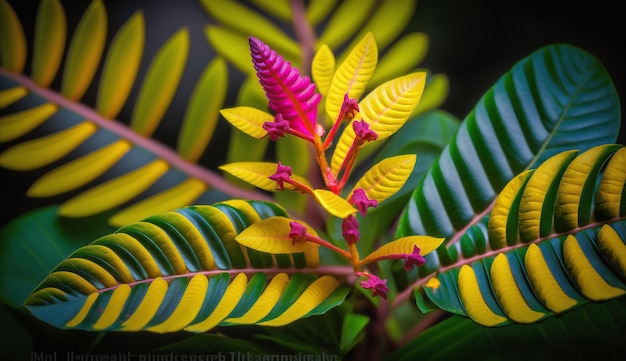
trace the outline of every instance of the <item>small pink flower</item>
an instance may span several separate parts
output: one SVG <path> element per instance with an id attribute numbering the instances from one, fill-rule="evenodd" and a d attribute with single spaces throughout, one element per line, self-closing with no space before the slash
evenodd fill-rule
<path id="1" fill-rule="evenodd" d="M 378 134 L 374 131 L 369 128 L 369 124 L 363 120 L 358 121 L 353 121 L 353 128 L 356 134 L 356 136 L 360 141 L 357 143 L 362 144 L 366 141 L 373 141 L 378 138 Z"/>
<path id="2" fill-rule="evenodd" d="M 344 99 L 341 108 L 341 118 L 339 119 L 345 120 L 349 120 L 353 119 L 357 112 L 359 112 L 359 108 L 357 100 L 349 97 L 347 92 L 344 96 Z"/>
<path id="3" fill-rule="evenodd" d="M 423 265 L 427 262 L 426 261 L 423 256 L 419 255 L 420 249 L 420 248 L 415 245 L 412 253 L 411 254 L 407 254 L 403 257 L 405 258 L 405 262 L 404 267 L 407 272 L 411 270 L 414 266 L 418 267 Z"/>
<path id="4" fill-rule="evenodd" d="M 290 129 L 290 125 L 288 121 L 283 118 L 282 114 L 278 113 L 275 117 L 274 122 L 265 122 L 262 127 L 267 131 L 272 141 L 276 141 L 279 137 L 283 137 L 285 132 L 286 132 Z"/>
<path id="5" fill-rule="evenodd" d="M 383 299 L 387 299 L 387 293 L 389 292 L 389 288 L 386 284 L 387 280 L 385 279 L 381 279 L 377 276 L 369 273 L 357 272 L 357 275 L 367 277 L 368 279 L 360 283 L 361 287 L 365 289 L 371 289 L 373 297 L 379 296 L 383 298 Z"/>
<path id="6" fill-rule="evenodd" d="M 306 240 L 306 234 L 307 232 L 306 227 L 294 221 L 293 221 L 289 223 L 290 227 L 290 231 L 289 236 L 295 244 L 296 241 L 302 241 Z"/>
<path id="7" fill-rule="evenodd" d="M 284 182 L 288 182 L 289 181 L 292 174 L 292 169 L 288 166 L 283 166 L 279 160 L 276 173 L 271 176 L 267 177 L 270 179 L 276 182 L 279 190 L 283 190 L 284 188 Z"/>
<path id="8" fill-rule="evenodd" d="M 358 242 L 360 238 L 360 235 L 358 221 L 354 216 L 351 215 L 343 219 L 342 226 L 342 234 L 344 238 L 348 244 L 354 244 Z"/>
<path id="9" fill-rule="evenodd" d="M 359 213 L 364 217 L 367 213 L 367 209 L 370 207 L 377 207 L 377 200 L 373 199 L 368 199 L 365 192 L 362 188 L 356 188 L 353 192 L 351 197 L 349 200 L 350 203 L 355 205 L 359 211 Z"/>

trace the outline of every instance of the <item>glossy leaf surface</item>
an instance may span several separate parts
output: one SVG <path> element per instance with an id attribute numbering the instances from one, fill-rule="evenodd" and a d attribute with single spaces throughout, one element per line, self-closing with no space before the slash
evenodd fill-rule
<path id="1" fill-rule="evenodd" d="M 182 330 L 204 332 L 218 325 L 253 324 L 282 325 L 300 318 L 322 313 L 341 302 L 347 291 L 331 276 L 315 276 L 306 272 L 317 265 L 318 255 L 315 248 L 305 252 L 285 255 L 273 255 L 243 247 L 235 240 L 236 236 L 249 226 L 267 217 L 286 215 L 283 209 L 271 203 L 235 201 L 208 206 L 194 206 L 156 215 L 118 229 L 115 233 L 103 236 L 88 245 L 78 249 L 56 266 L 26 300 L 26 307 L 37 317 L 57 327 L 93 330 L 145 330 L 161 333 Z"/>

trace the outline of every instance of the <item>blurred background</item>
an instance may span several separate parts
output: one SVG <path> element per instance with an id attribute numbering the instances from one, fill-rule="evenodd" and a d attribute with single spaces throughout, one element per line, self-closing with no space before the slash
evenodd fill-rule
<path id="1" fill-rule="evenodd" d="M 470 112 L 483 94 L 506 72 L 516 63 L 536 50 L 548 44 L 566 43 L 583 49 L 597 57 L 611 76 L 622 101 L 622 124 L 626 99 L 626 32 L 623 27 L 623 12 L 618 9 L 619 2 L 608 0 L 597 0 L 593 2 L 528 0 L 523 2 L 494 0 L 419 0 L 412 20 L 405 31 L 421 31 L 430 37 L 430 47 L 421 66 L 433 72 L 446 74 L 450 81 L 450 93 L 442 108 L 462 120 Z M 137 9 L 143 9 L 146 29 L 146 44 L 143 56 L 144 61 L 138 75 L 140 80 L 146 69 L 145 59 L 151 59 L 166 39 L 182 27 L 187 27 L 191 38 L 190 54 L 181 85 L 165 117 L 175 120 L 162 122 L 153 136 L 158 139 L 176 138 L 179 123 L 198 76 L 215 54 L 205 36 L 204 29 L 212 20 L 198 0 L 104 0 L 109 28 L 107 41 Z M 13 183 L 0 192 L 0 199 L 12 206 L 0 208 L 0 226 L 25 209 L 31 209 L 38 205 L 58 202 L 56 198 L 28 199 L 23 195 L 40 171 L 22 174 L 0 169 L 0 178 L 4 184 Z M 35 20 L 39 4 L 37 0 L 8 0 L 22 22 L 28 43 L 32 46 Z M 61 0 L 66 13 L 68 34 L 72 34 L 76 25 L 90 2 L 85 0 Z M 240 73 L 231 67 L 229 71 L 229 98 L 234 99 L 236 88 L 242 78 Z M 131 117 L 133 101 L 139 90 L 135 87 L 118 118 L 127 122 Z M 217 161 L 224 159 L 225 146 L 213 143 L 208 153 Z M 86 105 L 94 105 L 97 81 L 93 83 L 82 100 Z M 622 125 L 618 142 L 626 145 L 626 127 Z M 51 88 L 59 89 L 61 77 L 57 77 Z M 228 125 L 223 121 L 222 131 L 227 131 Z M 28 62 L 24 74 L 31 73 Z M 186 80 L 191 86 L 184 86 Z"/>

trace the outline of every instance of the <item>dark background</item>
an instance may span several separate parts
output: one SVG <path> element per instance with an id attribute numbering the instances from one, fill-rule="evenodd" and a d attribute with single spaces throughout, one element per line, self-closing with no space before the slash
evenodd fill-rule
<path id="1" fill-rule="evenodd" d="M 624 13 L 618 7 L 619 1 L 597 0 L 592 2 L 572 1 L 432 0 L 418 0 L 416 13 L 407 30 L 424 32 L 430 37 L 430 48 L 421 66 L 433 72 L 446 74 L 450 81 L 450 94 L 441 108 L 462 119 L 471 111 L 478 100 L 496 81 L 516 63 L 536 50 L 548 44 L 567 43 L 582 48 L 595 56 L 603 63 L 614 82 L 622 103 L 622 119 L 624 119 L 624 102 L 626 94 Z M 191 44 L 188 62 L 182 81 L 190 83 L 181 85 L 165 117 L 176 119 L 163 121 L 154 134 L 155 138 L 165 140 L 175 138 L 185 107 L 200 73 L 215 54 L 204 35 L 204 28 L 212 20 L 198 0 L 104 0 L 109 23 L 107 44 L 123 23 L 138 9 L 143 9 L 146 27 L 146 43 L 142 64 L 137 79 L 142 79 L 148 62 L 167 38 L 183 26 L 187 27 L 191 36 Z M 44 204 L 58 203 L 60 199 L 25 199 L 25 191 L 42 172 L 37 171 L 18 173 L 0 169 L 0 179 L 3 185 L 0 197 L 5 206 L 0 208 L 0 226 L 23 211 Z M 30 56 L 35 22 L 39 1 L 29 0 L 9 0 L 19 17 L 27 37 Z M 62 0 L 66 14 L 68 35 L 72 34 L 77 23 L 90 2 L 85 0 Z M 118 120 L 128 123 L 132 113 L 133 100 L 139 90 L 136 85 Z M 211 143 L 206 158 L 224 159 L 225 146 Z M 82 101 L 93 106 L 98 82 L 94 81 Z M 622 125 L 617 143 L 626 144 L 626 128 Z M 237 71 L 231 68 L 228 76 L 236 82 Z M 52 88 L 59 89 L 61 78 L 58 74 Z M 24 72 L 30 74 L 30 59 Z M 8 144 L 0 144 L 0 151 L 7 148 Z"/>

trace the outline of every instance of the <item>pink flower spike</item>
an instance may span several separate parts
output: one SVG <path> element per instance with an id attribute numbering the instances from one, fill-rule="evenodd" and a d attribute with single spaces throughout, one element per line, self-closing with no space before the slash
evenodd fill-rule
<path id="1" fill-rule="evenodd" d="M 354 244 L 358 242 L 360 238 L 360 233 L 358 227 L 359 227 L 358 220 L 353 216 L 351 215 L 343 219 L 342 226 L 342 234 L 344 238 L 348 244 Z"/>
<path id="2" fill-rule="evenodd" d="M 283 166 L 279 160 L 276 173 L 271 176 L 267 177 L 270 179 L 274 181 L 276 181 L 279 190 L 284 190 L 284 182 L 288 182 L 289 181 L 292 174 L 292 169 L 288 166 Z"/>
<path id="3" fill-rule="evenodd" d="M 423 256 L 419 255 L 420 249 L 420 248 L 415 245 L 412 253 L 410 254 L 405 255 L 404 257 L 406 261 L 405 262 L 404 267 L 407 272 L 411 270 L 414 266 L 418 267 L 423 265 L 427 262 L 426 261 Z"/>
<path id="4" fill-rule="evenodd" d="M 373 199 L 368 199 L 367 196 L 362 188 L 355 188 L 349 200 L 350 203 L 355 205 L 359 211 L 359 213 L 364 217 L 367 213 L 367 209 L 370 207 L 377 207 L 377 200 Z"/>
<path id="5" fill-rule="evenodd" d="M 387 280 L 385 279 L 380 279 L 378 276 L 367 273 L 360 272 L 356 273 L 360 276 L 364 276 L 368 278 L 367 280 L 361 282 L 360 285 L 365 289 L 372 289 L 372 296 L 374 297 L 379 296 L 383 298 L 383 299 L 387 299 L 387 293 L 389 292 L 389 288 L 386 284 Z"/>
<path id="6" fill-rule="evenodd" d="M 295 244 L 296 241 L 302 241 L 306 240 L 306 231 L 307 233 L 306 227 L 294 221 L 293 221 L 289 223 L 290 227 L 290 231 L 289 236 Z"/>
<path id="7" fill-rule="evenodd" d="M 295 134 L 309 141 L 314 139 L 317 110 L 321 95 L 315 92 L 315 85 L 308 76 L 301 76 L 299 71 L 266 44 L 254 37 L 249 37 L 249 42 L 252 60 L 258 79 L 264 90 L 269 103 L 269 108 L 276 113 L 282 115 L 284 119 L 288 121 Z"/>
<path id="8" fill-rule="evenodd" d="M 356 134 L 356 137 L 359 139 L 361 144 L 366 141 L 373 141 L 378 138 L 378 134 L 374 131 L 369 128 L 369 124 L 363 120 L 353 122 L 353 128 Z"/>
<path id="9" fill-rule="evenodd" d="M 288 131 L 290 127 L 289 122 L 284 119 L 280 113 L 275 116 L 274 122 L 265 122 L 262 127 L 268 132 L 271 140 L 276 141 L 279 137 L 283 137 L 284 133 Z"/>
<path id="10" fill-rule="evenodd" d="M 349 120 L 353 119 L 357 112 L 359 112 L 359 108 L 358 103 L 356 99 L 349 98 L 348 93 L 344 94 L 344 99 L 341 108 L 341 119 L 344 120 Z"/>

